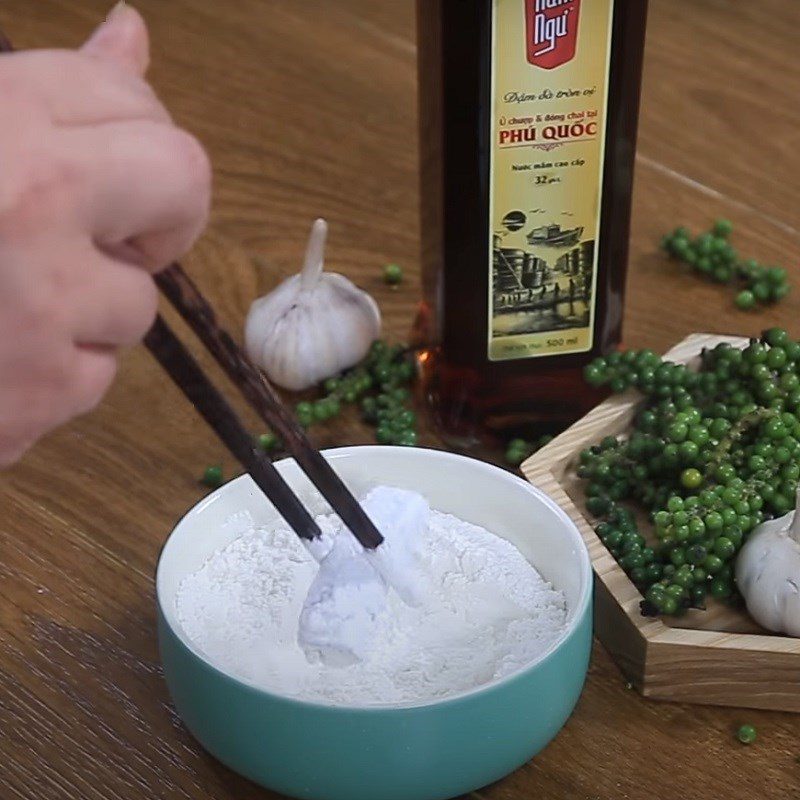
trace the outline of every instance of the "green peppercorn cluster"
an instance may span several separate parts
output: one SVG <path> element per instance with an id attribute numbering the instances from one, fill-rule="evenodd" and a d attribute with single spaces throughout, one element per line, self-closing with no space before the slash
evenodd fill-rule
<path id="1" fill-rule="evenodd" d="M 551 434 L 546 434 L 533 441 L 529 441 L 522 438 L 515 438 L 510 441 L 505 452 L 505 459 L 507 463 L 514 466 L 518 466 L 535 452 L 550 442 L 554 438 Z"/>
<path id="2" fill-rule="evenodd" d="M 301 401 L 295 407 L 295 416 L 304 429 L 325 422 L 339 415 L 344 406 L 359 402 L 363 420 L 376 425 L 376 439 L 379 443 L 412 446 L 417 444 L 416 415 L 409 405 L 410 392 L 407 386 L 413 379 L 416 370 L 403 345 L 390 346 L 384 340 L 376 340 L 372 345 L 366 358 L 355 367 L 322 383 L 322 397 L 314 401 Z M 284 445 L 272 431 L 259 436 L 259 444 L 267 451 L 278 450 Z"/>
<path id="3" fill-rule="evenodd" d="M 800 342 L 791 339 L 785 330 L 774 327 L 742 349 L 724 343 L 703 352 L 699 372 L 663 360 L 650 350 L 615 353 L 592 362 L 585 368 L 585 377 L 592 386 L 609 385 L 616 393 L 635 386 L 646 398 L 626 440 L 610 437 L 581 453 L 579 475 L 587 480 L 587 510 L 602 520 L 595 531 L 643 594 L 642 612 L 646 614 L 677 614 L 691 607 L 703 608 L 708 594 L 720 599 L 734 598 L 733 561 L 748 533 L 765 518 L 783 514 L 792 509 L 800 472 Z M 649 512 L 657 537 L 651 547 L 641 534 L 626 500 Z"/>
<path id="4" fill-rule="evenodd" d="M 721 219 L 716 221 L 712 229 L 693 239 L 686 227 L 680 227 L 662 238 L 662 248 L 672 257 L 687 263 L 700 275 L 721 284 L 735 284 L 740 288 L 734 301 L 739 309 L 748 310 L 760 304 L 777 302 L 786 296 L 790 290 L 787 271 L 783 267 L 761 265 L 754 259 L 742 260 L 729 240 L 734 226 L 727 220 Z"/>
<path id="5" fill-rule="evenodd" d="M 406 357 L 402 346 L 389 347 L 384 342 L 375 342 L 368 359 L 368 368 L 374 382 L 379 388 L 377 394 L 363 398 L 361 402 L 361 411 L 363 420 L 376 426 L 376 441 L 381 444 L 393 444 L 405 446 L 415 446 L 417 442 L 416 415 L 410 405 L 410 392 L 407 386 L 413 379 L 415 372 L 414 364 Z"/>

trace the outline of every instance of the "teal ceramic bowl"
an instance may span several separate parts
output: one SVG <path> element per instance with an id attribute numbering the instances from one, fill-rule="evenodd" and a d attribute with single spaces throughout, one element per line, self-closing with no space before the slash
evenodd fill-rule
<path id="1" fill-rule="evenodd" d="M 432 507 L 482 526 L 514 543 L 542 574 L 566 595 L 569 610 L 568 627 L 548 652 L 516 674 L 443 700 L 402 706 L 343 707 L 299 701 L 265 691 L 218 670 L 188 639 L 176 618 L 175 595 L 182 580 L 235 535 L 225 523 L 237 511 L 248 510 L 258 525 L 275 522 L 276 511 L 247 476 L 239 477 L 204 499 L 181 520 L 164 546 L 157 569 L 159 642 L 165 677 L 179 716 L 205 749 L 230 768 L 257 783 L 285 795 L 312 800 L 439 800 L 465 794 L 509 774 L 545 747 L 565 723 L 580 695 L 587 671 L 591 641 L 591 570 L 588 555 L 575 525 L 550 498 L 521 479 L 491 465 L 454 454 L 417 448 L 362 446 L 329 450 L 325 454 L 345 481 L 359 495 L 378 483 L 417 490 L 426 496 Z M 275 466 L 314 512 L 324 511 L 325 504 L 293 461 L 285 460 Z"/>

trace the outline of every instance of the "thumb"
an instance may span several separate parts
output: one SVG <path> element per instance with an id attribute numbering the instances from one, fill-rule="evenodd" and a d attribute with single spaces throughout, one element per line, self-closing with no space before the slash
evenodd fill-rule
<path id="1" fill-rule="evenodd" d="M 136 75 L 143 76 L 149 64 L 149 39 L 146 26 L 140 14 L 123 0 L 120 1 L 108 15 L 106 19 L 94 32 L 80 50 L 85 53 L 99 59 L 115 63 Z"/>

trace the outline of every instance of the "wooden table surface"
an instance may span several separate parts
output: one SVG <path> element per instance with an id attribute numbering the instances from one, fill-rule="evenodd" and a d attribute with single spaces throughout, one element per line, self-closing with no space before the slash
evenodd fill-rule
<path id="1" fill-rule="evenodd" d="M 206 798 L 248 800 L 275 797 L 229 772 L 201 750 L 174 715 L 160 674 L 154 628 L 153 572 L 160 546 L 176 519 L 204 493 L 195 480 L 205 465 L 221 459 L 221 447 L 141 348 L 128 353 L 115 388 L 99 410 L 42 442 L 19 466 L 0 475 L 0 796 L 5 800 Z M 186 263 L 236 331 L 255 292 L 297 268 L 310 222 L 318 214 L 331 221 L 330 263 L 374 292 L 384 311 L 388 335 L 401 339 L 408 329 L 418 288 L 418 257 L 415 49 L 412 0 L 227 0 L 138 0 L 153 32 L 152 80 L 178 120 L 205 141 L 215 166 L 214 210 L 210 228 Z M 787 265 L 797 281 L 800 232 L 797 227 L 800 66 L 796 46 L 800 7 L 794 0 L 652 0 L 642 106 L 625 333 L 626 345 L 664 349 L 695 329 L 750 334 L 777 322 L 799 334 L 800 286 L 779 308 L 748 314 L 733 310 L 730 293 L 685 274 L 656 253 L 661 232 L 681 222 L 699 229 L 721 214 L 736 223 L 735 242 L 744 254 Z M 485 800 L 617 800 L 621 798 L 795 798 L 800 796 L 800 716 L 654 703 L 633 693 L 599 644 L 579 706 L 561 734 L 538 758 L 498 784 L 473 794 Z M 19 46 L 76 46 L 107 10 L 105 0 L 3 0 L 0 24 Z M 320 444 L 369 441 L 369 432 L 350 419 L 321 435 Z M 390 259 L 403 265 L 408 279 L 397 292 L 381 285 L 378 268 Z M 737 744 L 732 733 L 745 720 L 758 726 L 759 740 L 750 748 Z"/>

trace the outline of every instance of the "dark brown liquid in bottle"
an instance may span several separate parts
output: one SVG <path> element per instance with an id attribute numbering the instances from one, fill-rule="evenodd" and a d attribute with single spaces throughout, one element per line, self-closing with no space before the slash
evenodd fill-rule
<path id="1" fill-rule="evenodd" d="M 442 434 L 453 444 L 464 447 L 502 435 L 529 435 L 561 428 L 587 411 L 604 396 L 584 383 L 581 369 L 595 356 L 606 353 L 620 342 L 627 259 L 631 193 L 647 0 L 618 0 L 614 3 L 601 206 L 593 344 L 589 352 L 492 362 L 487 356 L 488 297 L 490 289 L 489 233 L 492 0 L 418 0 L 421 164 L 422 252 L 424 297 L 414 330 L 416 343 L 425 345 L 420 355 L 424 389 Z M 530 206 L 537 204 L 533 186 Z"/>

